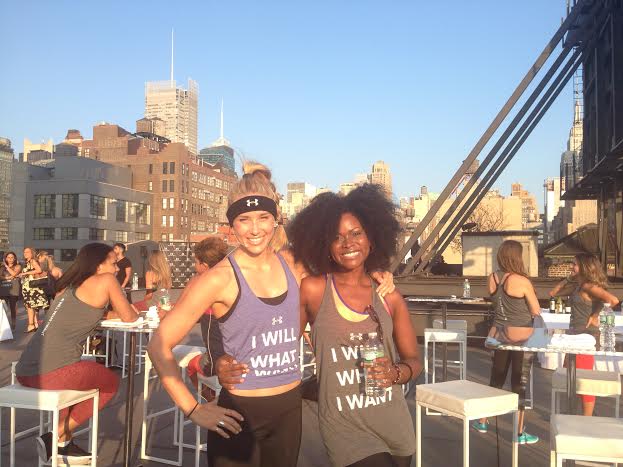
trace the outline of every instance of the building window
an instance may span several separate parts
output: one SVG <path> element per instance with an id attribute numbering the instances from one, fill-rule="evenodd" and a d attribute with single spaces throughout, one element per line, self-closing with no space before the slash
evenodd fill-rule
<path id="1" fill-rule="evenodd" d="M 167 162 L 163 162 L 162 165 L 162 173 L 164 174 L 168 174 L 168 164 Z"/>
<path id="2" fill-rule="evenodd" d="M 78 194 L 62 194 L 62 218 L 73 218 L 78 217 L 79 198 Z"/>
<path id="3" fill-rule="evenodd" d="M 148 171 L 149 174 L 153 174 L 153 165 L 151 164 L 149 164 Z"/>
<path id="4" fill-rule="evenodd" d="M 75 249 L 61 249 L 60 252 L 61 252 L 60 257 L 61 261 L 67 262 L 71 262 L 75 260 L 77 255 L 77 250 Z"/>
<path id="5" fill-rule="evenodd" d="M 175 174 L 175 162 L 170 162 L 169 165 L 169 173 L 171 174 Z"/>
<path id="6" fill-rule="evenodd" d="M 167 239 L 167 235 L 168 234 L 165 233 L 161 234 L 161 241 L 165 241 L 166 243 Z"/>
<path id="7" fill-rule="evenodd" d="M 115 241 L 118 242 L 127 242 L 127 232 L 125 231 L 115 231 Z"/>
<path id="8" fill-rule="evenodd" d="M 169 180 L 169 192 L 174 192 L 175 190 L 174 180 Z"/>
<path id="9" fill-rule="evenodd" d="M 173 235 L 174 234 L 170 233 L 168 235 L 168 241 L 171 242 L 173 241 Z"/>
<path id="10" fill-rule="evenodd" d="M 90 216 L 93 218 L 97 218 L 104 219 L 106 215 L 106 198 L 104 197 L 94 195 L 90 195 Z"/>
<path id="11" fill-rule="evenodd" d="M 53 240 L 55 239 L 55 235 L 54 228 L 34 228 L 33 231 L 33 240 Z"/>
<path id="12" fill-rule="evenodd" d="M 174 217 L 175 216 L 171 215 L 169 217 L 169 227 L 173 227 L 174 225 Z"/>
<path id="13" fill-rule="evenodd" d="M 148 183 L 148 190 L 149 192 L 153 191 L 153 183 L 154 182 L 150 181 Z"/>
<path id="14" fill-rule="evenodd" d="M 167 217 L 168 216 L 164 215 L 162 217 L 162 227 L 166 227 L 167 223 Z"/>
<path id="15" fill-rule="evenodd" d="M 170 209 L 174 209 L 175 207 L 175 199 L 173 198 L 169 198 L 169 207 Z"/>
<path id="16" fill-rule="evenodd" d="M 49 194 L 47 195 L 34 195 L 34 218 L 55 218 L 55 206 L 56 196 Z"/>
<path id="17" fill-rule="evenodd" d="M 168 185 L 167 180 L 162 180 L 162 192 L 167 192 L 167 189 Z"/>
<path id="18" fill-rule="evenodd" d="M 136 241 L 149 240 L 149 233 L 143 232 L 136 232 L 135 235 L 135 239 Z"/>
<path id="19" fill-rule="evenodd" d="M 61 240 L 76 240 L 78 237 L 78 229 L 75 227 L 64 227 L 62 228 L 61 229 Z"/>
<path id="20" fill-rule="evenodd" d="M 162 198 L 162 209 L 167 209 L 167 200 L 166 198 Z"/>
<path id="21" fill-rule="evenodd" d="M 116 213 L 116 221 L 125 222 L 126 222 L 127 209 L 127 205 L 126 201 L 121 200 L 117 200 Z"/>
<path id="22" fill-rule="evenodd" d="M 105 231 L 104 229 L 90 228 L 89 231 L 89 240 L 105 240 Z"/>
<path id="23" fill-rule="evenodd" d="M 137 203 L 135 210 L 135 215 L 136 223 L 146 225 L 150 225 L 150 220 L 148 216 L 148 210 L 149 208 L 147 204 Z"/>

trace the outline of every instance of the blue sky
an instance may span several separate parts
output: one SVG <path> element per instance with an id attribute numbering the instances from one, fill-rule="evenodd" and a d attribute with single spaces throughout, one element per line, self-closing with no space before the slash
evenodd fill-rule
<path id="1" fill-rule="evenodd" d="M 220 98 L 225 101 L 225 136 L 248 156 L 270 165 L 280 188 L 292 180 L 335 188 L 358 172 L 368 171 L 375 160 L 384 159 L 392 168 L 395 194 L 402 197 L 419 192 L 420 184 L 440 192 L 560 24 L 565 8 L 565 0 L 527 0 L 520 2 L 488 0 L 432 2 L 414 1 L 219 1 L 175 2 L 154 1 L 108 2 L 11 0 L 0 3 L 3 26 L 0 53 L 3 58 L 0 76 L 0 136 L 10 137 L 17 152 L 22 150 L 22 138 L 62 140 L 68 128 L 77 128 L 90 139 L 93 124 L 104 119 L 133 131 L 135 120 L 143 116 L 145 81 L 169 79 L 171 27 L 175 29 L 175 77 L 179 83 L 190 77 L 199 83 L 199 147 L 207 145 L 218 136 Z M 558 175 L 560 155 L 565 146 L 573 114 L 572 94 L 567 88 L 496 184 L 507 194 L 513 181 L 520 181 L 541 200 L 543 179 Z"/>

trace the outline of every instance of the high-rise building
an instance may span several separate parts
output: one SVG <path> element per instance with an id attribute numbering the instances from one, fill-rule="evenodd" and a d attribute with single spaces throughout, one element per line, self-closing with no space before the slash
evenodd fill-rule
<path id="1" fill-rule="evenodd" d="M 555 240 L 555 236 L 552 229 L 555 216 L 557 215 L 561 206 L 564 206 L 564 201 L 560 200 L 561 190 L 561 183 L 559 177 L 554 177 L 552 178 L 547 178 L 544 182 L 544 204 L 543 227 L 543 244 L 549 244 Z"/>
<path id="2" fill-rule="evenodd" d="M 19 161 L 28 162 L 36 161 L 53 158 L 54 150 L 54 144 L 52 138 L 46 142 L 38 143 L 32 143 L 29 139 L 25 138 L 23 144 L 23 151 L 20 155 Z M 31 157 L 31 155 L 34 151 L 34 153 Z"/>
<path id="3" fill-rule="evenodd" d="M 0 137 L 0 249 L 6 250 L 9 244 L 9 226 L 11 199 L 12 173 L 14 162 L 14 151 L 11 145 L 11 141 L 7 138 Z"/>
<path id="4" fill-rule="evenodd" d="M 220 127 L 220 137 L 208 147 L 202 149 L 197 157 L 211 164 L 219 164 L 235 173 L 235 163 L 234 150 L 231 146 L 230 142 L 224 137 L 224 124 L 223 105 L 221 102 Z"/>
<path id="5" fill-rule="evenodd" d="M 389 167 L 384 161 L 378 161 L 372 165 L 372 171 L 369 176 L 369 182 L 373 184 L 377 184 L 382 186 L 385 190 L 389 198 L 391 198 L 393 193 L 392 184 L 392 179 Z"/>
<path id="6" fill-rule="evenodd" d="M 163 136 L 171 141 L 185 144 L 193 156 L 197 154 L 198 110 L 198 84 L 193 80 L 189 78 L 187 88 L 177 85 L 174 79 L 166 81 L 159 81 L 147 82 L 145 86 L 145 117 L 149 119 L 160 118 L 164 123 L 164 134 L 158 136 Z"/>
<path id="7" fill-rule="evenodd" d="M 527 191 L 523 189 L 521 183 L 513 183 L 511 186 L 511 197 L 516 197 L 521 199 L 522 209 L 522 229 L 530 229 L 538 226 L 539 220 L 539 215 L 536 197 Z"/>
<path id="8" fill-rule="evenodd" d="M 306 182 L 287 183 L 287 192 L 286 199 L 282 207 L 282 212 L 290 219 L 294 217 L 299 212 L 308 205 L 311 200 L 315 197 L 318 191 L 316 187 Z"/>

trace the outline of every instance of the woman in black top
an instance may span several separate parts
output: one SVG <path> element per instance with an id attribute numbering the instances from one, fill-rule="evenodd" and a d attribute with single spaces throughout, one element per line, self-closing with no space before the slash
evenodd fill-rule
<path id="1" fill-rule="evenodd" d="M 17 257 L 15 253 L 10 251 L 4 255 L 1 273 L 2 279 L 11 283 L 6 292 L 6 299 L 9 303 L 11 318 L 11 327 L 14 332 L 16 325 L 17 302 L 20 292 L 20 284 L 19 275 L 23 269 L 17 261 Z"/>

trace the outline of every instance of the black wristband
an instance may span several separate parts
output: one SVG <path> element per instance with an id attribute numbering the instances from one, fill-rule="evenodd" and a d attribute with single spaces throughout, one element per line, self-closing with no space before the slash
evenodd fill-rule
<path id="1" fill-rule="evenodd" d="M 186 418 L 190 418 L 190 417 L 197 407 L 198 407 L 199 403 L 200 402 L 196 402 L 196 404 L 193 408 L 186 416 Z"/>

